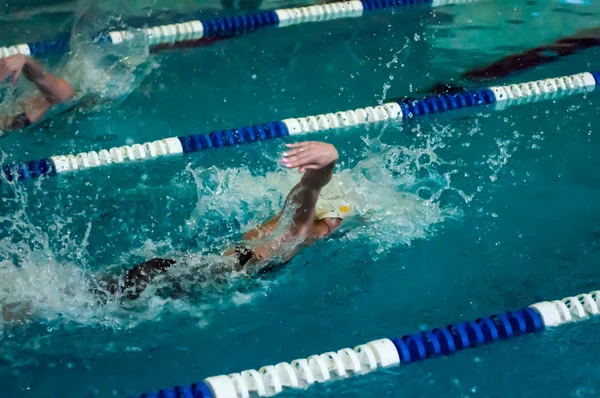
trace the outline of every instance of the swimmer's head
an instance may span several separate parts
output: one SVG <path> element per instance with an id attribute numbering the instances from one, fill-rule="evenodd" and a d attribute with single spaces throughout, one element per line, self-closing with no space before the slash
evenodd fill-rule
<path id="1" fill-rule="evenodd" d="M 351 209 L 350 203 L 341 198 L 337 198 L 329 199 L 320 198 L 317 203 L 316 210 L 316 216 L 317 220 L 321 220 L 327 218 L 332 218 L 343 219 L 347 216 Z"/>

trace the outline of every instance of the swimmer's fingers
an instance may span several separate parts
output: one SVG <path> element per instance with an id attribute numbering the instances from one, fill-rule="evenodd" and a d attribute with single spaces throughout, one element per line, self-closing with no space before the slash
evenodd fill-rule
<path id="1" fill-rule="evenodd" d="M 318 154 L 308 152 L 303 154 L 297 155 L 293 157 L 283 158 L 282 160 L 286 167 L 290 168 L 294 168 L 301 167 L 311 164 L 316 164 L 319 158 Z"/>
<path id="2" fill-rule="evenodd" d="M 287 164 L 288 163 L 298 163 L 313 156 L 310 152 L 302 152 L 289 156 L 284 156 L 282 159 L 283 162 Z"/>
<path id="3" fill-rule="evenodd" d="M 289 163 L 285 164 L 286 167 L 291 169 L 295 168 L 299 168 L 300 172 L 304 172 L 306 170 L 317 170 L 321 168 L 322 167 L 315 159 L 311 159 L 306 161 L 294 163 Z"/>
<path id="4" fill-rule="evenodd" d="M 16 85 L 21 74 L 22 69 L 19 69 L 15 71 L 12 78 L 12 82 L 13 86 L 17 86 Z"/>
<path id="5" fill-rule="evenodd" d="M 314 145 L 310 142 L 300 142 L 302 143 L 288 144 L 287 145 L 291 150 L 283 153 L 282 162 L 289 168 L 295 168 L 303 165 L 312 161 L 315 156 L 315 152 L 310 150 Z"/>
<path id="6" fill-rule="evenodd" d="M 306 141 L 308 142 L 302 142 L 290 144 L 286 144 L 287 147 L 292 149 L 283 153 L 284 158 L 285 157 L 297 155 L 297 154 L 309 151 L 313 146 L 314 148 L 314 143 L 310 141 Z"/>
<path id="7" fill-rule="evenodd" d="M 0 63 L 0 82 L 1 82 L 7 79 L 11 74 L 13 75 L 12 80 L 12 84 L 15 86 L 21 74 L 21 69 L 18 69 L 14 71 L 4 63 Z"/>
<path id="8" fill-rule="evenodd" d="M 304 165 L 309 164 L 309 162 L 304 161 L 300 161 L 292 162 L 284 160 L 284 164 L 286 167 L 291 169 L 306 166 Z"/>
<path id="9" fill-rule="evenodd" d="M 306 152 L 306 148 L 304 147 L 300 148 L 297 148 L 283 153 L 283 156 L 286 157 L 291 157 L 296 155 L 301 154 Z"/>
<path id="10" fill-rule="evenodd" d="M 337 151 L 333 145 L 321 142 L 308 141 L 300 143 L 290 144 L 286 145 L 293 149 L 283 154 L 282 160 L 287 168 L 300 168 L 300 171 L 315 169 L 319 169 L 337 160 L 338 156 Z"/>

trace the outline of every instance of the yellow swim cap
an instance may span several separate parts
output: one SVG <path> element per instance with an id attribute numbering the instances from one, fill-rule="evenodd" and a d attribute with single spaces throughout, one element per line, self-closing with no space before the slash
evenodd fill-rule
<path id="1" fill-rule="evenodd" d="M 316 210 L 316 216 L 318 220 L 326 218 L 338 218 L 343 219 L 347 213 L 351 210 L 350 204 L 343 199 L 339 198 L 331 199 L 322 199 L 320 198 L 317 203 Z"/>

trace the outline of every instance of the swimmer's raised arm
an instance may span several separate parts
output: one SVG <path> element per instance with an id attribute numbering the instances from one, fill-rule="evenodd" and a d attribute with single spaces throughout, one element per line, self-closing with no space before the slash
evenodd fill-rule
<path id="1" fill-rule="evenodd" d="M 331 179 L 339 155 L 335 147 L 330 144 L 319 142 L 303 142 L 286 145 L 291 149 L 283 154 L 282 160 L 286 167 L 291 169 L 296 168 L 303 174 L 301 181 L 292 188 L 285 201 L 284 207 L 280 213 L 259 227 L 249 231 L 244 236 L 244 241 L 264 241 L 260 246 L 254 246 L 251 251 L 246 248 L 233 248 L 225 251 L 224 255 L 232 255 L 237 254 L 240 258 L 240 265 L 246 264 L 246 268 L 251 267 L 258 262 L 271 259 L 279 254 L 284 261 L 292 257 L 301 245 L 311 242 L 316 215 L 316 206 L 321 190 Z M 274 235 L 277 226 L 283 214 L 291 214 L 289 228 L 285 233 Z M 252 259 L 243 259 L 249 255 Z"/>
<path id="2" fill-rule="evenodd" d="M 290 192 L 286 200 L 285 206 L 292 204 L 297 206 L 293 219 L 292 233 L 299 232 L 306 226 L 314 221 L 316 205 L 321 189 L 330 182 L 339 155 L 336 149 L 333 145 L 321 142 L 310 141 L 286 145 L 291 149 L 283 155 L 283 161 L 286 167 L 291 168 L 298 168 L 300 172 L 304 174 L 301 180 Z"/>
<path id="3" fill-rule="evenodd" d="M 69 100 L 74 97 L 75 93 L 72 87 L 66 80 L 59 78 L 48 72 L 37 62 L 31 58 L 21 54 L 17 54 L 0 60 L 0 81 L 3 81 L 12 76 L 12 82 L 15 86 L 22 73 L 29 81 L 36 85 L 43 96 L 50 104 L 54 105 Z"/>

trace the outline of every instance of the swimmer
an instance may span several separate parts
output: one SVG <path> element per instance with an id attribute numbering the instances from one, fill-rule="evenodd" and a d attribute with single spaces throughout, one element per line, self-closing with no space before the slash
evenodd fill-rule
<path id="1" fill-rule="evenodd" d="M 346 201 L 340 198 L 325 200 L 319 198 L 322 188 L 330 182 L 339 154 L 333 145 L 321 142 L 302 142 L 288 145 L 289 150 L 283 154 L 282 161 L 288 169 L 298 169 L 303 175 L 299 183 L 294 186 L 286 198 L 281 212 L 257 228 L 249 231 L 244 235 L 242 243 L 225 251 L 222 255 L 236 259 L 232 270 L 254 276 L 274 267 L 274 263 L 284 264 L 290 261 L 300 249 L 328 236 L 341 225 L 342 221 L 351 208 Z M 121 277 L 107 276 L 100 280 L 98 290 L 113 294 L 117 293 L 128 299 L 136 299 L 151 281 L 159 276 L 168 274 L 168 269 L 177 262 L 171 259 L 155 258 L 135 266 L 126 272 Z"/>
<path id="2" fill-rule="evenodd" d="M 553 43 L 544 45 L 515 54 L 507 56 L 487 66 L 469 71 L 462 75 L 463 78 L 479 81 L 508 76 L 513 73 L 521 71 L 558 60 L 563 57 L 571 55 L 583 50 L 600 45 L 600 27 L 581 31 L 571 36 L 565 37 L 558 40 Z"/>
<path id="3" fill-rule="evenodd" d="M 501 78 L 539 66 L 556 61 L 564 57 L 572 55 L 589 48 L 600 46 L 600 27 L 581 31 L 571 36 L 562 38 L 552 43 L 543 45 L 515 54 L 509 55 L 486 66 L 470 70 L 461 75 L 460 78 L 463 82 L 468 81 L 474 81 L 479 82 L 492 81 Z M 452 94 L 467 89 L 459 84 L 454 84 L 438 83 L 428 90 L 429 93 L 436 94 Z"/>
<path id="4" fill-rule="evenodd" d="M 244 235 L 241 243 L 225 251 L 223 255 L 228 267 L 211 272 L 215 279 L 229 272 L 237 272 L 251 276 L 256 276 L 288 262 L 297 254 L 300 249 L 328 236 L 341 225 L 344 218 L 350 214 L 350 205 L 342 198 L 327 199 L 320 198 L 321 190 L 331 181 L 339 153 L 333 145 L 320 142 L 302 142 L 286 145 L 289 149 L 283 154 L 282 161 L 288 169 L 297 169 L 303 174 L 301 179 L 289 193 L 280 212 L 262 225 L 249 231 Z M 92 290 L 102 304 L 112 295 L 121 300 L 132 300 L 138 298 L 150 283 L 160 277 L 169 278 L 169 269 L 178 262 L 172 259 L 154 258 L 131 268 L 120 275 L 103 275 L 92 281 Z M 33 313 L 32 306 L 6 303 L 3 306 L 3 315 L 5 322 L 21 322 Z"/>
<path id="5" fill-rule="evenodd" d="M 42 120 L 49 110 L 58 105 L 69 101 L 75 97 L 75 92 L 71 84 L 64 79 L 56 77 L 51 73 L 47 71 L 37 62 L 31 58 L 21 54 L 17 54 L 1 59 L 0 60 L 0 83 L 10 78 L 15 86 L 22 74 L 28 80 L 35 84 L 39 92 L 23 101 L 19 105 L 21 111 L 11 115 L 0 115 L 0 136 L 4 132 L 21 130 L 38 121 Z"/>

